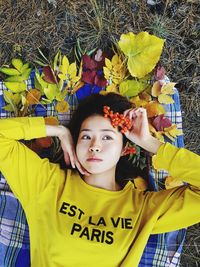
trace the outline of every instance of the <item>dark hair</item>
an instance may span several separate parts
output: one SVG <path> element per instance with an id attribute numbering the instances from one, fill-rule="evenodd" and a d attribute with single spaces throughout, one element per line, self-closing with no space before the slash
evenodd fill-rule
<path id="1" fill-rule="evenodd" d="M 79 104 L 77 110 L 73 114 L 69 124 L 67 126 L 71 132 L 75 147 L 76 147 L 81 126 L 84 120 L 93 115 L 104 115 L 103 110 L 103 106 L 106 105 L 110 107 L 113 112 L 118 112 L 121 114 L 126 110 L 134 107 L 134 104 L 130 102 L 127 98 L 116 93 L 109 93 L 105 95 L 97 94 L 93 94 L 88 97 L 84 98 Z M 116 180 L 122 188 L 126 184 L 128 180 L 135 178 L 133 177 L 141 176 L 147 179 L 147 169 L 142 170 L 132 164 L 128 161 L 129 155 L 120 158 L 119 162 L 117 163 L 116 170 Z M 123 147 L 128 140 L 123 134 Z"/>

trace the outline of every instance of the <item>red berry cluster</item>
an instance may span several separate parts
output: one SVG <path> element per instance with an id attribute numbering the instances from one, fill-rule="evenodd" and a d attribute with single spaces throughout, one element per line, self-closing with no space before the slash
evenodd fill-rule
<path id="1" fill-rule="evenodd" d="M 137 151 L 135 147 L 129 147 L 125 148 L 125 150 L 123 151 L 123 155 L 132 154 L 136 154 Z"/>
<path id="2" fill-rule="evenodd" d="M 110 117 L 112 126 L 115 128 L 118 126 L 121 128 L 120 132 L 124 133 L 128 130 L 131 129 L 132 125 L 131 121 L 128 117 L 124 117 L 124 115 L 122 114 L 117 113 L 119 112 L 113 113 L 109 106 L 104 106 L 103 110 L 105 114 L 104 115 L 105 118 Z"/>

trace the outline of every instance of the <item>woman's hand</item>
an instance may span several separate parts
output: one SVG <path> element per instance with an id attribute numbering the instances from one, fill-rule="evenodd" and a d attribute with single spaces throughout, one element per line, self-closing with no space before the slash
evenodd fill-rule
<path id="1" fill-rule="evenodd" d="M 47 136 L 57 136 L 60 140 L 61 146 L 64 154 L 64 158 L 66 165 L 70 165 L 71 164 L 73 168 L 77 168 L 83 175 L 89 175 L 89 174 L 82 166 L 78 160 L 76 155 L 73 140 L 71 134 L 68 128 L 65 127 L 61 125 L 58 126 L 46 125 L 46 132 Z"/>
<path id="2" fill-rule="evenodd" d="M 149 128 L 148 120 L 147 115 L 146 109 L 141 107 L 139 108 L 129 109 L 125 111 L 123 115 L 126 117 L 127 116 L 128 116 L 132 123 L 132 128 L 123 134 L 130 140 L 130 141 L 140 146 L 146 150 L 153 153 L 156 153 L 159 147 L 162 143 L 157 139 L 151 135 Z"/>

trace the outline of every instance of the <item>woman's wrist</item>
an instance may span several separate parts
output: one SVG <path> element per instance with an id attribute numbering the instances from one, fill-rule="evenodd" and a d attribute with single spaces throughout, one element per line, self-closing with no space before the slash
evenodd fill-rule
<path id="1" fill-rule="evenodd" d="M 57 126 L 51 125 L 46 125 L 46 136 L 53 136 L 51 137 L 56 136 L 60 138 L 58 139 L 63 138 L 61 137 L 65 135 L 67 130 L 66 127 L 65 127 L 61 125 L 55 125 Z"/>
<path id="2" fill-rule="evenodd" d="M 150 135 L 147 139 L 143 140 L 140 144 L 137 144 L 147 151 L 151 153 L 156 154 L 159 148 L 163 143 L 164 142 L 162 142 L 156 138 Z"/>

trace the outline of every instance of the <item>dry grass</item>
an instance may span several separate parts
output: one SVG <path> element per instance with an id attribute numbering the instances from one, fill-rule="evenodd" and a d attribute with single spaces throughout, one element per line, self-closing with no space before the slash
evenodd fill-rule
<path id="1" fill-rule="evenodd" d="M 121 0 L 88 0 L 84 1 L 54 0 L 0 0 L 0 65 L 10 63 L 11 58 L 20 55 L 27 61 L 32 62 L 38 54 L 37 48 L 39 47 L 48 57 L 52 57 L 59 48 L 64 53 L 73 58 L 73 49 L 78 37 L 82 47 L 88 50 L 100 47 L 107 50 L 111 47 L 114 40 L 118 39 L 121 33 L 125 33 L 129 31 L 138 32 L 144 30 L 166 39 L 165 48 L 161 60 L 162 63 L 166 69 L 169 77 L 176 82 L 180 93 L 183 113 L 183 123 L 186 147 L 195 152 L 200 153 L 200 103 L 199 99 L 200 95 L 200 78 L 199 74 L 200 58 L 200 4 L 199 0 L 173 1 L 168 0 L 164 1 L 154 1 L 158 3 L 154 8 L 147 5 L 147 1 Z M 200 234 L 199 226 L 194 226 L 188 231 L 187 242 L 185 243 L 181 266 L 199 266 L 200 262 L 199 256 L 200 244 L 199 238 Z"/>

